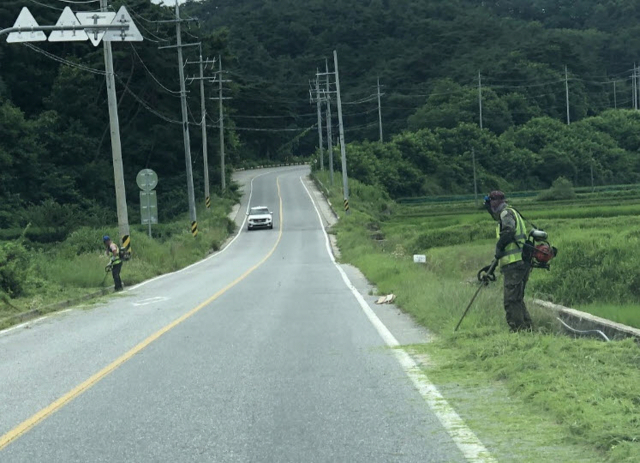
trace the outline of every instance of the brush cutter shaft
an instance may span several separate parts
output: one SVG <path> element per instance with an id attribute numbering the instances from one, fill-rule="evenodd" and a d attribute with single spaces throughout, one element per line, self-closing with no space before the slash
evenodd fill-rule
<path id="1" fill-rule="evenodd" d="M 488 286 L 489 282 L 496 281 L 496 278 L 494 272 L 498 264 L 498 260 L 494 259 L 492 263 L 489 266 L 485 267 L 478 272 L 478 278 L 480 285 L 466 308 L 461 318 L 453 331 L 455 332 L 458 330 L 462 322 L 468 313 L 474 302 L 480 292 L 484 287 Z"/>

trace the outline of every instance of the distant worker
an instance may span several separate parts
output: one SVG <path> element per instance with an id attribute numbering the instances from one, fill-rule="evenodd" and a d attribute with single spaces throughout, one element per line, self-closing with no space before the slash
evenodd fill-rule
<path id="1" fill-rule="evenodd" d="M 106 253 L 110 258 L 110 262 L 106 268 L 108 272 L 109 268 L 111 270 L 115 286 L 115 291 L 122 291 L 123 287 L 120 275 L 122 263 L 118 246 L 112 242 L 109 236 L 105 235 L 103 238 L 103 241 L 106 247 Z"/>
<path id="2" fill-rule="evenodd" d="M 508 205 L 503 192 L 499 191 L 493 191 L 485 199 L 485 206 L 493 218 L 498 222 L 497 233 L 498 240 L 495 251 L 495 258 L 499 263 L 504 279 L 504 305 L 507 322 L 512 332 L 532 330 L 532 322 L 524 301 L 525 290 L 531 270 L 531 265 L 523 260 L 523 251 L 527 236 L 525 221 L 518 211 Z"/>

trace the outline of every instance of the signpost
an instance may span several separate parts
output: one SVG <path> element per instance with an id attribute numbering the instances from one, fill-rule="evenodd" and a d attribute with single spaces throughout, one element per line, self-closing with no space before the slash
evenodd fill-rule
<path id="1" fill-rule="evenodd" d="M 51 42 L 59 42 L 82 41 L 90 40 L 87 34 L 83 29 L 79 31 L 55 31 L 51 33 L 48 40 Z M 65 7 L 55 26 L 70 26 L 81 25 L 78 19 L 69 7 Z"/>
<path id="2" fill-rule="evenodd" d="M 140 195 L 141 221 L 142 224 L 148 224 L 148 229 L 149 237 L 152 238 L 151 227 L 152 224 L 158 224 L 157 194 L 154 190 L 158 183 L 158 176 L 152 169 L 143 169 L 138 174 L 136 178 L 137 183 L 141 190 Z"/>
<path id="3" fill-rule="evenodd" d="M 108 11 L 108 0 L 100 0 L 100 12 L 80 12 L 76 15 L 68 7 L 64 9 L 56 24 L 40 26 L 26 6 L 22 9 L 13 27 L 0 30 L 0 36 L 7 35 L 8 43 L 39 42 L 47 40 L 46 32 L 51 32 L 48 38 L 49 42 L 71 42 L 91 40 L 94 46 L 98 46 L 104 40 L 105 74 L 109 111 L 112 152 L 118 223 L 123 249 L 127 254 L 131 254 L 131 242 L 125 188 L 115 85 L 115 78 L 111 48 L 111 41 L 143 41 L 143 37 L 124 6 L 116 13 Z M 81 2 L 67 1 L 67 3 L 83 3 Z"/>

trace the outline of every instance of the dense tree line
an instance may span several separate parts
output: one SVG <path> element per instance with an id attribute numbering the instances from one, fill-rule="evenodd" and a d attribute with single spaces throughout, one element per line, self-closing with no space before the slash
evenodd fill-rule
<path id="1" fill-rule="evenodd" d="M 506 181 L 516 187 L 546 186 L 551 179 L 541 173 L 551 164 L 577 183 L 585 182 L 585 162 L 577 162 L 576 146 L 593 146 L 594 168 L 601 181 L 634 181 L 637 168 L 628 158 L 637 148 L 633 135 L 608 122 L 625 113 L 601 114 L 615 104 L 611 86 L 602 83 L 617 78 L 618 106 L 629 107 L 628 69 L 635 59 L 640 41 L 634 19 L 640 9 L 640 1 L 503 0 L 499 1 L 351 0 L 319 1 L 209 0 L 187 3 L 184 14 L 201 20 L 185 26 L 185 41 L 202 40 L 206 58 L 221 55 L 229 82 L 225 105 L 229 166 L 251 161 L 282 161 L 293 156 L 307 156 L 316 149 L 315 106 L 309 104 L 308 81 L 335 49 L 339 50 L 345 103 L 369 99 L 378 76 L 384 85 L 383 110 L 387 139 L 397 136 L 389 145 L 366 143 L 377 138 L 375 102 L 344 106 L 348 142 L 359 141 L 349 149 L 355 171 L 366 177 L 392 158 L 400 161 L 399 185 L 388 187 L 395 196 L 469 190 L 468 161 L 450 162 L 450 156 L 464 156 L 475 142 L 482 163 L 494 153 L 504 166 L 498 169 L 482 164 L 483 182 Z M 115 221 L 114 198 L 102 49 L 83 43 L 35 43 L 36 49 L 0 40 L 0 228 L 16 228 L 30 222 L 38 226 Z M 174 25 L 152 21 L 172 19 L 172 9 L 153 5 L 147 0 L 113 0 L 114 9 L 125 3 L 147 39 L 144 43 L 114 45 L 126 185 L 133 223 L 136 219 L 138 191 L 134 174 L 146 166 L 158 171 L 161 221 L 186 211 L 186 185 L 175 50 L 158 50 L 159 46 L 175 43 Z M 23 6 L 27 6 L 41 24 L 54 24 L 66 3 L 11 0 L 0 3 L 0 25 L 11 26 Z M 202 166 L 198 85 L 188 86 L 196 196 L 202 197 Z M 210 172 L 214 190 L 219 184 L 216 102 L 208 100 L 210 117 Z M 564 128 L 564 65 L 569 69 L 571 92 L 571 119 L 581 123 Z M 483 73 L 484 131 L 478 132 L 477 77 Z M 541 134 L 536 130 L 565 134 L 539 148 L 532 145 Z M 359 157 L 375 155 L 370 166 L 358 164 Z M 424 176 L 442 178 L 447 172 L 446 183 L 430 182 Z M 186 59 L 197 61 L 196 49 L 186 50 Z M 627 114 L 621 123 L 635 125 L 635 116 Z M 89 4 L 73 4 L 75 12 L 93 7 Z M 198 66 L 187 65 L 187 74 L 194 75 Z"/>
<path id="2" fill-rule="evenodd" d="M 359 142 L 348 145 L 349 175 L 366 183 L 382 187 L 394 198 L 426 195 L 469 194 L 474 193 L 472 149 L 475 153 L 478 183 L 481 192 L 499 188 L 509 191 L 548 188 L 558 177 L 564 177 L 579 186 L 590 186 L 592 172 L 594 185 L 640 183 L 640 159 L 637 154 L 640 147 L 640 113 L 628 110 L 611 110 L 569 125 L 546 116 L 532 119 L 523 125 L 511 128 L 500 135 L 471 123 L 463 123 L 452 128 L 425 128 L 401 133 L 387 143 Z M 335 169 L 341 168 L 336 161 Z"/>

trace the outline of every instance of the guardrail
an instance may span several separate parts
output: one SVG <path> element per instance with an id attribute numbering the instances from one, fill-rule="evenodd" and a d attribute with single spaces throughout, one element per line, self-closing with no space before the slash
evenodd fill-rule
<path id="1" fill-rule="evenodd" d="M 253 167 L 245 168 L 240 168 L 234 169 L 234 172 L 238 172 L 242 171 L 262 169 L 270 168 L 283 167 L 295 166 L 310 165 L 310 163 L 308 162 L 302 162 L 298 163 L 287 163 L 267 165 L 261 165 Z"/>

